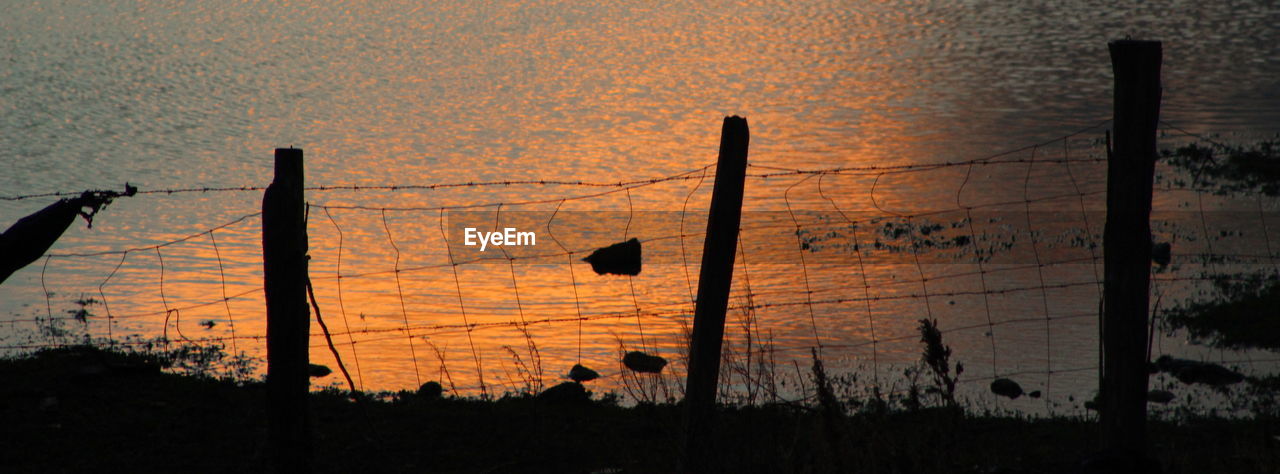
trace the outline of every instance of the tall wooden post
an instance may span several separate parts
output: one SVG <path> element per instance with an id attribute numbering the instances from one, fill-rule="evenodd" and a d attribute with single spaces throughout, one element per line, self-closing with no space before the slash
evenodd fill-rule
<path id="1" fill-rule="evenodd" d="M 1163 46 L 1157 41 L 1120 40 L 1109 43 L 1115 79 L 1114 102 L 1114 147 L 1108 151 L 1107 210 L 1104 238 L 1104 250 L 1103 369 L 1100 390 L 1101 441 L 1103 450 L 1115 456 L 1138 458 L 1145 456 L 1146 395 L 1148 382 L 1147 363 L 1151 237 L 1150 225 L 1154 164 L 1157 157 L 1156 134 L 1161 96 L 1160 76 Z"/>
<path id="2" fill-rule="evenodd" d="M 268 444 L 271 470 L 277 473 L 310 473 L 310 429 L 308 403 L 308 358 L 309 312 L 306 295 L 307 259 L 308 244 L 305 223 L 303 150 L 290 148 L 275 150 L 275 178 L 264 194 L 262 219 L 263 232 L 264 288 L 267 310 L 267 402 Z"/>
<path id="3" fill-rule="evenodd" d="M 706 472 L 714 467 L 707 462 L 715 457 L 707 452 L 710 442 L 726 313 L 732 280 L 741 215 L 749 141 L 749 130 L 745 117 L 725 117 L 702 257 L 690 350 L 689 370 L 686 383 L 686 439 L 682 470 L 689 473 Z"/>

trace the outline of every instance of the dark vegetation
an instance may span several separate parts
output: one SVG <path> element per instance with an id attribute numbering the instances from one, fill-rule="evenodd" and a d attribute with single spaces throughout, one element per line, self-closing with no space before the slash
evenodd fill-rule
<path id="1" fill-rule="evenodd" d="M 7 472 L 257 472 L 265 468 L 264 388 L 260 382 L 167 373 L 165 356 L 87 346 L 71 346 L 0 361 L 0 416 L 4 442 L 0 451 L 0 469 Z M 354 401 L 346 393 L 328 389 L 313 395 L 315 465 L 319 472 L 669 472 L 676 466 L 681 408 L 670 404 L 621 407 L 609 400 L 545 399 L 519 394 L 490 402 L 400 391 Z M 958 407 L 841 401 L 829 388 L 821 389 L 816 406 L 777 404 L 723 409 L 719 416 L 722 437 L 713 453 L 729 472 L 1028 472 L 1072 472 L 1095 449 L 1095 424 L 1087 418 L 1032 419 L 962 412 Z M 1153 454 L 1169 472 L 1274 472 L 1278 467 L 1271 422 L 1196 418 L 1151 423 Z M 813 381 L 818 388 L 831 384 L 815 363 Z"/>

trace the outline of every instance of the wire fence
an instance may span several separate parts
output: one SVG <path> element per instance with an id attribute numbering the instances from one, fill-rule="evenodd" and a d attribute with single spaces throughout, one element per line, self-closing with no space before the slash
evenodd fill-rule
<path id="1" fill-rule="evenodd" d="M 975 401 L 986 395 L 986 382 L 1009 377 L 1042 397 L 1008 402 L 1021 409 L 1051 411 L 1088 398 L 1097 387 L 1106 158 L 1102 154 L 1103 121 L 1043 142 L 975 159 L 935 163 L 805 169 L 750 164 L 721 377 L 721 399 L 746 403 L 795 403 L 813 397 L 807 374 L 811 352 L 848 378 L 846 389 L 878 394 L 904 394 L 921 376 L 919 319 L 936 321 L 957 365 L 964 364 L 958 381 Z M 524 180 L 365 186 L 309 186 L 308 226 L 314 307 L 328 319 L 325 331 L 313 325 L 312 361 L 350 367 L 352 389 L 409 390 L 437 380 L 454 394 L 488 396 L 539 391 L 562 380 L 573 364 L 594 368 L 602 377 L 588 385 L 642 401 L 664 401 L 682 396 L 689 330 L 714 164 L 666 176 L 621 181 Z M 265 355 L 259 211 L 245 213 L 193 234 L 123 249 L 58 248 L 25 272 L 38 276 L 39 295 L 15 292 L 13 297 L 43 302 L 43 308 L 0 321 L 12 331 L 4 351 L 26 351 L 78 342 L 65 331 L 130 347 L 174 343 L 218 346 L 254 357 Z M 1268 223 L 1277 201 L 1260 193 L 1224 196 L 1204 186 L 1197 171 L 1186 174 L 1162 165 L 1152 221 L 1157 242 L 1172 242 L 1171 263 L 1153 266 L 1153 305 L 1171 307 L 1210 290 L 1213 282 L 1277 268 Z M 1161 330 L 1152 334 L 1153 357 L 1166 353 L 1263 370 L 1277 361 L 1264 353 L 1211 350 Z M 635 238 L 644 250 L 643 270 L 637 275 L 598 275 L 584 259 L 595 250 Z M 521 229 L 536 234 L 536 244 L 495 246 L 483 251 L 465 242 L 468 227 L 477 233 Z M 446 205 L 397 199 L 398 191 L 450 190 L 466 194 L 468 204 Z M 621 357 L 632 350 L 660 356 L 671 362 L 660 375 L 628 371 Z M 138 190 L 139 195 L 262 192 L 262 186 Z M 326 200 L 330 190 L 391 196 L 391 206 Z M 1168 140 L 1204 140 L 1165 123 Z M 80 192 L 0 197 L 4 201 L 56 198 Z M 494 187 L 525 195 L 528 199 L 489 198 Z M 637 209 L 637 195 L 652 206 Z"/>

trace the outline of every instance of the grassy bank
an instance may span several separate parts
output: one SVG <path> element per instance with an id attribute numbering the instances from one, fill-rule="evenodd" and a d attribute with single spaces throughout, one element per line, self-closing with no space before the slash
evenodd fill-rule
<path id="1" fill-rule="evenodd" d="M 266 467 L 264 389 L 260 383 L 166 373 L 155 358 L 78 345 L 0 361 L 1 472 L 261 472 Z M 407 392 L 356 403 L 340 393 L 323 392 L 312 397 L 316 472 L 671 472 L 675 467 L 680 429 L 680 407 L 668 405 L 625 407 L 598 401 L 549 401 L 526 397 L 489 401 L 422 397 Z M 1092 422 L 1080 419 L 1029 419 L 981 416 L 944 408 L 845 411 L 835 416 L 816 407 L 770 406 L 727 409 L 720 415 L 721 445 L 711 453 L 731 472 L 955 472 L 994 473 L 1073 472 L 1092 451 L 1096 434 Z M 1278 466 L 1274 425 L 1264 420 L 1195 420 L 1151 423 L 1152 453 L 1169 473 L 1274 472 Z"/>

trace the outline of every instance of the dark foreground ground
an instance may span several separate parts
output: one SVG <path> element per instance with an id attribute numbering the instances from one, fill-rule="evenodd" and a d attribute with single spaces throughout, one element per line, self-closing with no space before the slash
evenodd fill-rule
<path id="1" fill-rule="evenodd" d="M 264 387 L 167 374 L 140 360 L 89 348 L 56 349 L 18 360 L 0 360 L 0 472 L 262 472 L 266 468 Z M 526 398 L 486 402 L 448 398 L 431 400 L 407 395 L 387 401 L 351 402 L 337 394 L 317 394 L 312 398 L 315 472 L 672 472 L 675 468 L 680 420 L 678 406 L 624 408 L 602 403 L 554 403 Z M 801 407 L 734 409 L 721 414 L 722 444 L 710 454 L 730 472 L 1002 473 L 1076 473 L 1079 462 L 1089 456 L 1097 433 L 1091 423 L 1077 419 L 1029 420 L 957 415 L 954 411 L 932 410 L 834 417 Z M 1168 473 L 1230 473 L 1277 472 L 1280 444 L 1263 421 L 1196 420 L 1179 424 L 1153 423 L 1150 428 L 1154 455 Z"/>

